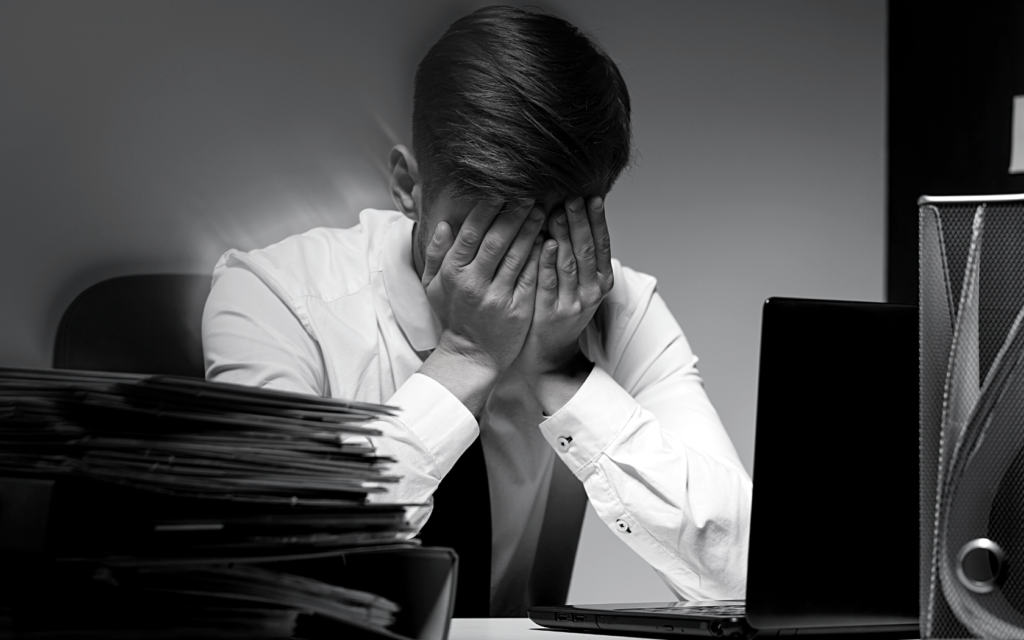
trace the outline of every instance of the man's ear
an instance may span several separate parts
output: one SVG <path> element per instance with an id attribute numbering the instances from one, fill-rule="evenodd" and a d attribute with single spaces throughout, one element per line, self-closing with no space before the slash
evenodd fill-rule
<path id="1" fill-rule="evenodd" d="M 392 197 L 397 209 L 411 219 L 418 222 L 420 217 L 421 193 L 420 175 L 415 157 L 405 145 L 397 145 L 390 151 L 389 162 L 390 182 L 389 186 Z"/>

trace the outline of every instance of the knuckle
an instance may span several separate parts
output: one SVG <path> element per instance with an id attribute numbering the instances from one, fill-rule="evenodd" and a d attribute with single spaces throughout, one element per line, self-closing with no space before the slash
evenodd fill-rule
<path id="1" fill-rule="evenodd" d="M 481 297 L 479 288 L 472 282 L 466 282 L 466 278 L 452 277 L 450 280 L 452 287 L 457 293 L 459 295 L 469 300 L 477 300 Z"/>
<path id="2" fill-rule="evenodd" d="M 594 244 L 590 243 L 586 243 L 578 250 L 579 258 L 589 261 L 594 259 L 596 255 L 596 248 Z"/>
<path id="3" fill-rule="evenodd" d="M 562 271 L 568 274 L 575 274 L 577 270 L 577 264 L 575 259 L 571 255 L 570 257 L 562 261 L 559 267 L 561 271 Z"/>
<path id="4" fill-rule="evenodd" d="M 481 235 L 478 230 L 471 226 L 464 226 L 460 229 L 459 236 L 463 243 L 470 245 L 476 244 L 480 241 Z"/>
<path id="5" fill-rule="evenodd" d="M 471 299 L 477 303 L 487 307 L 495 306 L 494 293 L 486 287 L 476 283 L 474 283 L 469 289 L 469 295 Z"/>
<path id="6" fill-rule="evenodd" d="M 480 298 L 483 307 L 490 311 L 501 309 L 504 305 L 503 297 L 497 294 L 493 291 L 489 290 L 481 293 Z"/>
<path id="7" fill-rule="evenodd" d="M 441 262 L 445 254 L 441 249 L 442 248 L 432 245 L 427 248 L 426 253 L 426 260 L 429 262 L 435 262 L 433 263 Z"/>
<path id="8" fill-rule="evenodd" d="M 524 264 L 524 260 L 522 256 L 509 252 L 511 253 L 506 254 L 503 261 L 505 267 L 513 271 L 519 271 Z"/>
<path id="9" fill-rule="evenodd" d="M 481 245 L 481 251 L 491 255 L 499 255 L 502 250 L 502 244 L 501 240 L 493 236 L 489 236 L 484 239 Z"/>

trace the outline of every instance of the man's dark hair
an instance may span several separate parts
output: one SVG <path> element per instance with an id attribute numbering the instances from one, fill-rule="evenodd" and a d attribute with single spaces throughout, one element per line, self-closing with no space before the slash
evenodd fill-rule
<path id="1" fill-rule="evenodd" d="M 540 198 L 552 194 L 604 194 L 631 160 L 630 101 L 626 85 L 614 61 L 594 42 L 571 24 L 557 17 L 511 7 L 486 7 L 456 21 L 422 59 L 415 77 L 413 115 L 413 150 L 420 166 L 426 208 L 444 188 L 454 197 Z"/>

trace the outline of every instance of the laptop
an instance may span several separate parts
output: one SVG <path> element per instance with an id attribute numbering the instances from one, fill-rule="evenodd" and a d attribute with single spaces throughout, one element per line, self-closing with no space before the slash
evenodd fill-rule
<path id="1" fill-rule="evenodd" d="M 895 638 L 918 637 L 918 307 L 879 303 L 769 298 L 763 308 L 754 459 L 755 463 L 746 601 L 696 601 L 663 603 L 538 606 L 529 609 L 529 616 L 536 624 L 554 629 L 664 636 L 757 637 L 767 636 L 866 633 Z"/>

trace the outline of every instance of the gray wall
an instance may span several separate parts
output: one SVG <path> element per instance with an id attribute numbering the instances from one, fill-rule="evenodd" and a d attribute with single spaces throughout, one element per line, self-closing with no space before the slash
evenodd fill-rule
<path id="1" fill-rule="evenodd" d="M 0 313 L 0 365 L 47 367 L 60 313 L 80 290 L 108 276 L 149 272 L 208 273 L 219 254 L 231 247 L 251 249 L 318 225 L 350 226 L 364 206 L 388 206 L 384 160 L 392 143 L 409 140 L 412 76 L 418 59 L 449 22 L 483 2 L 372 2 L 68 2 L 9 0 L 0 4 Z M 885 5 L 882 0 L 625 2 L 563 0 L 542 4 L 597 37 L 619 63 L 632 92 L 638 162 L 608 197 L 614 252 L 624 263 L 659 277 L 659 288 L 700 357 L 707 389 L 749 470 L 752 463 L 761 302 L 774 295 L 881 301 L 884 278 L 884 162 Z M 582 537 L 570 602 L 669 599 L 659 579 L 589 512 Z"/>

